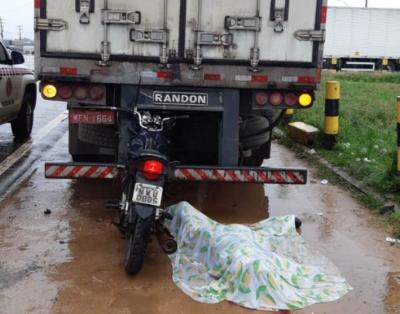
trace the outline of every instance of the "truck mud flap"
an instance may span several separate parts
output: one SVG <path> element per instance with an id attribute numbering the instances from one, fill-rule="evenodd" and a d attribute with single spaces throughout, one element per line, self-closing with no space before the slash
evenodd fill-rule
<path id="1" fill-rule="evenodd" d="M 179 166 L 177 167 L 170 167 L 168 174 L 169 179 L 175 181 L 180 181 L 215 182 L 238 183 L 267 184 L 306 185 L 308 173 L 306 169 L 275 168 L 255 167 L 257 168 L 241 167 L 223 168 L 219 167 L 191 166 Z M 45 177 L 49 179 L 115 179 L 121 176 L 121 172 L 124 171 L 124 167 L 116 164 L 99 164 L 77 163 L 45 163 Z"/>

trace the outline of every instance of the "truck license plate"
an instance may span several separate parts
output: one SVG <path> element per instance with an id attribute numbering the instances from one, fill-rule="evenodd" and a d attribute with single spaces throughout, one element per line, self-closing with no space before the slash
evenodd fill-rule
<path id="1" fill-rule="evenodd" d="M 136 183 L 133 196 L 133 202 L 150 205 L 158 207 L 161 205 L 163 192 L 163 188 L 161 187 L 146 184 L 140 183 Z"/>
<path id="2" fill-rule="evenodd" d="M 71 109 L 69 115 L 71 125 L 72 124 L 89 124 L 94 125 L 98 124 L 113 125 L 115 122 L 115 116 L 113 111 L 107 110 L 89 110 Z"/>

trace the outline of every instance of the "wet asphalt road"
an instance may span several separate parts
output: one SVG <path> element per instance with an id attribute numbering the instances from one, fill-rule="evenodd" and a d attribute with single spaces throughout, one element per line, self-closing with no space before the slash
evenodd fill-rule
<path id="1" fill-rule="evenodd" d="M 135 278 L 128 278 L 121 267 L 123 243 L 117 230 L 110 224 L 116 213 L 103 207 L 106 201 L 119 198 L 119 186 L 111 182 L 89 182 L 49 181 L 44 179 L 43 164 L 44 160 L 68 160 L 67 145 L 66 120 L 57 124 L 44 137 L 40 130 L 65 110 L 65 104 L 38 101 L 33 143 L 26 156 L 0 177 L 0 189 L 4 198 L 0 204 L 0 313 L 136 313 L 248 313 L 252 312 L 228 303 L 217 305 L 207 305 L 195 303 L 172 284 L 169 260 L 161 251 L 156 240 L 151 244 L 143 271 Z M 303 235 L 310 244 L 332 260 L 344 274 L 355 290 L 336 303 L 315 306 L 297 313 L 362 314 L 400 314 L 400 247 L 390 246 L 384 241 L 388 233 L 382 220 L 356 202 L 348 191 L 331 185 L 323 185 L 314 168 L 297 159 L 291 152 L 275 143 L 272 158 L 266 165 L 308 167 L 311 171 L 309 185 L 301 187 L 198 184 L 173 186 L 170 204 L 183 200 L 188 201 L 212 218 L 224 223 L 252 223 L 274 215 L 295 214 L 304 221 Z M 0 126 L 0 151 L 3 160 L 14 150 L 11 133 L 6 126 Z M 51 215 L 42 214 L 47 209 L 51 210 Z"/>

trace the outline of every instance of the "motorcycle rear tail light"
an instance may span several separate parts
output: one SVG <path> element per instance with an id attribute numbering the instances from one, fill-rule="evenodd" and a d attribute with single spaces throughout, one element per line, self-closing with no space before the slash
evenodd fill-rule
<path id="1" fill-rule="evenodd" d="M 144 163 L 143 170 L 143 174 L 145 178 L 151 181 L 158 180 L 161 175 L 163 174 L 164 170 L 164 166 L 162 162 L 155 160 L 149 160 Z"/>
<path id="2" fill-rule="evenodd" d="M 264 92 L 259 92 L 257 93 L 255 98 L 257 105 L 261 106 L 265 106 L 268 102 L 269 98 L 268 94 Z"/>

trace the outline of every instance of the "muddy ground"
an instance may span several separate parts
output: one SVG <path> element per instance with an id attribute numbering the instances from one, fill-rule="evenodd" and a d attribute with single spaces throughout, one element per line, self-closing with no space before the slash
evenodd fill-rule
<path id="1" fill-rule="evenodd" d="M 119 187 L 111 182 L 91 182 L 45 181 L 39 161 L 36 170 L 8 197 L 0 205 L 0 313 L 218 313 L 245 313 L 249 311 L 227 303 L 216 305 L 197 304 L 172 284 L 169 259 L 161 251 L 156 240 L 151 243 L 148 256 L 142 273 L 133 279 L 126 276 L 122 268 L 123 242 L 118 232 L 111 223 L 116 213 L 103 207 L 106 201 L 118 198 Z M 331 259 L 341 270 L 354 288 L 352 292 L 336 303 L 315 306 L 298 313 L 400 313 L 400 263 L 400 248 L 388 245 L 384 240 L 388 234 L 383 222 L 355 201 L 350 193 L 338 187 L 322 184 L 312 168 L 310 183 L 304 187 L 225 185 L 207 184 L 175 185 L 169 203 L 187 200 L 216 220 L 226 223 L 249 223 L 258 221 L 272 215 L 296 214 L 304 221 L 303 235 L 309 243 Z M 274 159 L 266 164 L 306 166 L 285 148 L 275 145 Z M 53 159 L 65 157 L 66 135 L 42 158 Z M 43 215 L 46 209 L 52 210 L 50 215 Z"/>

